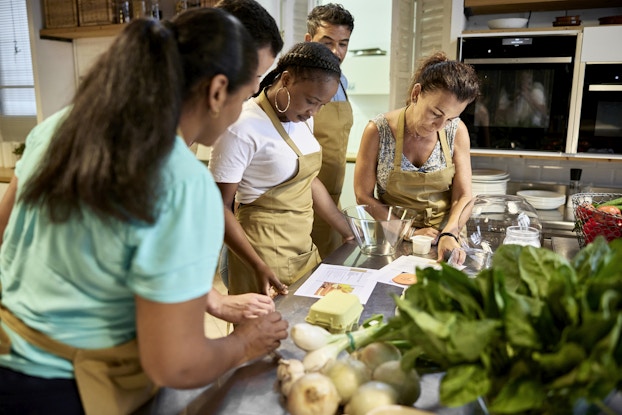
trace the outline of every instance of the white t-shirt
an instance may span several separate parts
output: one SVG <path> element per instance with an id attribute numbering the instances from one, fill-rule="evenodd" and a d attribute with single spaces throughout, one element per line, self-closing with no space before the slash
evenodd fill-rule
<path id="1" fill-rule="evenodd" d="M 280 135 L 267 115 L 252 98 L 244 104 L 242 112 L 238 120 L 228 128 L 213 147 L 209 162 L 209 168 L 216 182 L 225 183 L 239 183 L 236 199 L 238 203 L 251 203 L 268 190 L 294 176 L 299 168 L 296 154 Z M 281 124 L 303 155 L 320 151 L 321 147 L 313 135 L 313 118 L 305 122 L 286 122 Z"/>

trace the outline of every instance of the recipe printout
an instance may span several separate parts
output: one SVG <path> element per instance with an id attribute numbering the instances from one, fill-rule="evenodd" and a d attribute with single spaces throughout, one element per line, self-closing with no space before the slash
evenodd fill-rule
<path id="1" fill-rule="evenodd" d="M 376 275 L 377 281 L 388 284 L 401 287 L 406 287 L 417 282 L 416 275 L 416 268 L 422 268 L 433 267 L 440 270 L 441 266 L 434 260 L 411 255 L 405 255 L 398 258 L 377 271 Z"/>
<path id="2" fill-rule="evenodd" d="M 377 281 L 376 276 L 377 270 L 336 265 L 321 264 L 298 289 L 294 294 L 300 296 L 320 298 L 334 290 L 339 290 L 345 293 L 349 293 L 354 294 L 358 297 L 361 304 L 365 304 L 371 295 Z"/>

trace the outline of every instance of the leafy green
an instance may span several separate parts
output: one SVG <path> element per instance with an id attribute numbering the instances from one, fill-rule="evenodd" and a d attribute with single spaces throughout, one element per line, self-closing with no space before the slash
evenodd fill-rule
<path id="1" fill-rule="evenodd" d="M 533 411 L 545 413 L 570 413 L 575 400 L 584 399 L 607 410 L 602 401 L 609 393 L 622 385 L 622 250 L 622 239 L 607 242 L 600 237 L 584 248 L 570 261 L 547 249 L 504 244 L 494 254 L 491 268 L 482 271 L 473 278 L 445 264 L 440 269 L 428 268 L 417 271 L 419 283 L 408 288 L 402 298 L 394 297 L 399 311 L 376 335 L 378 340 L 392 341 L 403 349 L 402 366 L 424 372 L 432 370 L 444 371 L 440 392 L 441 402 L 447 406 L 460 406 L 482 397 L 486 398 L 491 413 L 512 414 Z"/>

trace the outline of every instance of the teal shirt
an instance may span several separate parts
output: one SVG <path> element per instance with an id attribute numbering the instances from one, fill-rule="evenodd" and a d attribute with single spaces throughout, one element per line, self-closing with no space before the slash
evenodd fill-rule
<path id="1" fill-rule="evenodd" d="M 159 217 L 154 225 L 104 224 L 91 212 L 85 211 L 83 216 L 60 224 L 53 224 L 39 208 L 26 207 L 18 201 L 14 207 L 5 232 L 0 254 L 0 277 L 3 303 L 28 325 L 61 342 L 80 348 L 103 348 L 113 346 L 136 338 L 134 294 L 155 302 L 170 303 L 183 302 L 205 295 L 211 288 L 224 233 L 224 222 L 221 195 L 208 170 L 191 152 L 181 138 L 177 137 L 174 147 L 163 168 L 164 188 Z M 12 353 L 0 356 L 0 365 L 34 376 L 73 378 L 71 363 L 32 346 L 3 325 L 12 340 Z M 18 194 L 39 163 L 57 126 L 67 110 L 62 110 L 39 125 L 28 135 L 26 150 L 15 171 L 19 183 Z"/>

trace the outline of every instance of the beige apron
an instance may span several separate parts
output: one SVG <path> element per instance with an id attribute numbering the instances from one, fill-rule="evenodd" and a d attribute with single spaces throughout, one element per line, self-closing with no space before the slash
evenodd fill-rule
<path id="1" fill-rule="evenodd" d="M 157 388 L 146 375 L 141 367 L 136 339 L 110 348 L 100 349 L 79 349 L 57 341 L 43 333 L 29 327 L 2 305 L 0 305 L 0 320 L 29 343 L 50 353 L 72 362 L 74 367 L 74 374 L 85 413 L 89 415 L 122 415 L 133 413 L 156 394 Z M 5 354 L 10 353 L 10 340 L 0 324 L 0 353 Z"/>
<path id="2" fill-rule="evenodd" d="M 314 135 L 322 147 L 322 165 L 318 177 L 328 191 L 336 205 L 339 206 L 339 201 L 342 191 L 344 181 L 346 164 L 346 155 L 350 130 L 353 124 L 352 108 L 350 102 L 346 101 L 333 101 L 326 104 L 314 117 Z M 312 234 L 313 243 L 317 246 L 321 257 L 325 258 L 343 243 L 342 236 L 323 219 L 315 213 Z"/>
<path id="3" fill-rule="evenodd" d="M 413 208 L 419 212 L 413 224 L 415 228 L 432 227 L 440 229 L 443 222 L 451 207 L 451 187 L 455 171 L 446 135 L 445 128 L 438 133 L 441 147 L 448 167 L 437 171 L 425 173 L 414 171 L 402 171 L 401 162 L 403 151 L 405 116 L 406 108 L 399 114 L 393 170 L 390 172 L 385 193 L 380 199 L 383 203 Z"/>
<path id="4" fill-rule="evenodd" d="M 270 105 L 264 92 L 257 99 L 258 103 L 271 120 L 277 131 L 298 156 L 298 172 L 294 177 L 270 189 L 250 204 L 240 204 L 236 216 L 256 252 L 284 284 L 291 284 L 297 280 L 322 261 L 310 236 L 313 220 L 313 204 L 311 188 L 311 182 L 317 176 L 321 163 L 322 151 L 303 155 L 285 131 L 276 114 Z M 237 294 L 252 292 L 261 292 L 253 270 L 234 253 L 230 251 L 228 260 L 229 274 L 229 294 Z"/>

